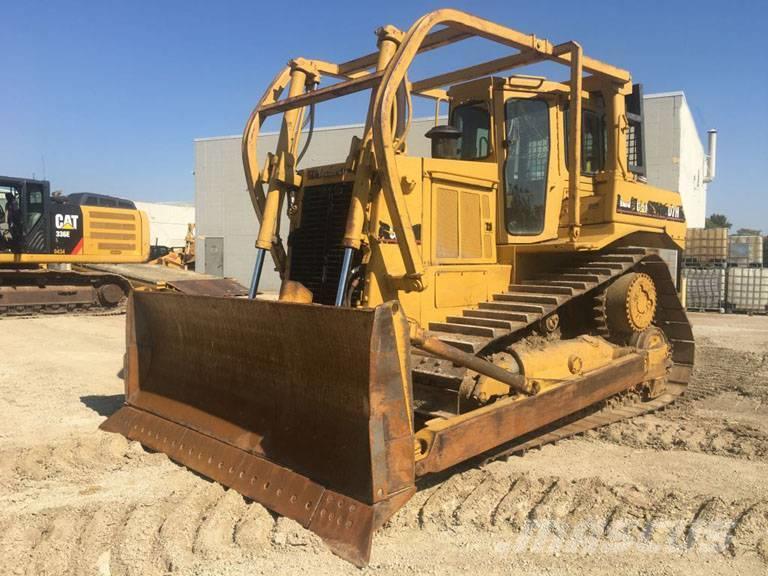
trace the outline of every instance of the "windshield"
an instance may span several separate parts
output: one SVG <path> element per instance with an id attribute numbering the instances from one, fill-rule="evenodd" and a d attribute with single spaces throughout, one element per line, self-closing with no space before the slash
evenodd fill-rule
<path id="1" fill-rule="evenodd" d="M 461 135 L 458 140 L 459 158 L 466 160 L 478 159 L 487 157 L 490 152 L 489 138 L 490 134 L 490 115 L 485 102 L 471 102 L 458 106 L 452 113 L 452 125 L 460 131 Z"/>
<path id="2" fill-rule="evenodd" d="M 544 100 L 534 99 L 509 99 L 505 105 L 506 133 L 506 157 L 504 173 L 505 181 L 505 206 L 507 229 L 510 234 L 523 235 L 539 234 L 543 231 L 545 214 L 547 175 L 550 143 L 549 134 L 549 118 L 548 105 Z"/>

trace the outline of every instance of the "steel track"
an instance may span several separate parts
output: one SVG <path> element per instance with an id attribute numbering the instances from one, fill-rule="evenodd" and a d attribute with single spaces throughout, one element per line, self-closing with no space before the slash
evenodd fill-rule
<path id="1" fill-rule="evenodd" d="M 28 269 L 0 269 L 0 288 L 10 288 L 9 297 L 14 287 L 35 286 L 40 287 L 42 296 L 49 290 L 52 296 L 50 302 L 38 302 L 31 304 L 20 302 L 0 302 L 0 318 L 31 318 L 58 315 L 76 315 L 107 316 L 124 314 L 127 298 L 123 298 L 119 303 L 113 306 L 105 306 L 96 298 L 90 302 L 72 301 L 54 297 L 53 293 L 58 289 L 66 289 L 70 287 L 98 286 L 102 284 L 111 283 L 121 286 L 127 294 L 132 288 L 127 280 L 116 274 L 73 271 L 64 270 Z"/>
<path id="2" fill-rule="evenodd" d="M 510 310 L 524 303 L 542 305 L 541 313 L 528 314 L 524 326 L 510 324 L 510 330 L 500 330 L 501 324 L 484 322 L 485 326 L 494 326 L 493 332 L 483 339 L 471 324 L 467 335 L 454 332 L 463 328 L 445 323 L 437 324 L 432 334 L 454 343 L 464 338 L 478 354 L 524 337 L 546 317 L 561 312 L 566 305 L 581 297 L 594 298 L 621 275 L 634 271 L 647 273 L 653 278 L 658 294 L 657 314 L 654 322 L 665 334 L 670 343 L 672 364 L 668 375 L 666 389 L 656 398 L 644 400 L 633 394 L 626 393 L 609 399 L 575 414 L 570 415 L 494 449 L 484 457 L 486 461 L 522 452 L 606 425 L 664 408 L 685 392 L 691 375 L 695 348 L 690 323 L 679 299 L 667 266 L 654 251 L 638 248 L 621 248 L 596 254 L 589 261 L 510 287 L 510 292 L 495 296 L 494 303 L 511 303 Z M 571 294 L 563 294 L 562 286 L 571 286 Z M 526 293 L 525 286 L 535 287 L 536 292 Z M 537 303 L 528 294 L 539 295 Z M 524 297 L 516 302 L 515 293 Z M 435 377 L 435 371 L 429 371 L 428 376 Z M 551 293 L 546 292 L 549 285 L 554 289 Z M 485 318 L 493 318 L 493 314 L 485 314 Z"/>

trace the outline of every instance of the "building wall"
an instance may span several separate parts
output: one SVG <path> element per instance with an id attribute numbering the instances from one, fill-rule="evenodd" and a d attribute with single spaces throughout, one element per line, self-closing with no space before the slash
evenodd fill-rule
<path id="1" fill-rule="evenodd" d="M 241 136 L 195 139 L 195 203 L 197 207 L 196 233 L 197 239 L 196 254 L 204 254 L 205 237 L 223 237 L 223 275 L 236 279 L 245 285 L 249 285 L 255 258 L 255 242 L 258 230 L 258 223 L 247 190 L 241 156 Z M 315 166 L 345 161 L 353 135 L 361 137 L 363 125 L 317 128 L 300 166 Z M 429 141 L 423 134 L 434 125 L 434 119 L 414 119 L 407 141 L 409 155 L 429 156 Z M 272 259 L 268 258 L 263 269 L 259 290 L 276 292 L 279 288 L 280 280 L 274 269 Z M 278 134 L 264 134 L 259 138 L 258 155 L 261 167 L 267 151 L 275 151 Z M 288 219 L 282 211 L 280 234 L 285 244 L 288 234 Z M 205 259 L 197 258 L 196 265 L 198 272 L 205 272 Z"/>
<path id="2" fill-rule="evenodd" d="M 195 205 L 179 203 L 155 203 L 135 201 L 138 209 L 146 212 L 149 218 L 150 243 L 171 247 L 184 247 L 188 228 L 188 224 L 195 223 Z"/>
<path id="3" fill-rule="evenodd" d="M 706 216 L 706 196 L 707 186 L 704 182 L 706 159 L 706 154 L 692 115 L 682 91 L 670 93 L 645 95 L 644 106 L 646 137 L 646 154 L 648 183 L 658 187 L 677 191 L 682 195 L 684 209 L 689 227 L 703 227 Z"/>

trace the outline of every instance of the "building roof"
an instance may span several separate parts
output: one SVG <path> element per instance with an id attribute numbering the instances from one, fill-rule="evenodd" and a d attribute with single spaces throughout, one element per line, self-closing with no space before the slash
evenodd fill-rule
<path id="1" fill-rule="evenodd" d="M 365 124 L 363 123 L 355 123 L 357 124 L 336 125 L 319 127 L 315 127 L 313 131 L 317 132 L 364 128 Z M 238 135 L 206 137 L 196 138 L 192 141 L 197 142 L 212 141 L 234 139 L 241 139 L 243 134 L 236 134 Z M 414 118 L 410 121 L 413 123 L 429 121 L 434 121 L 434 117 L 430 116 L 431 117 L 424 117 Z M 260 136 L 270 136 L 279 135 L 279 131 L 261 133 Z"/>
<path id="2" fill-rule="evenodd" d="M 669 91 L 671 92 L 656 93 L 650 94 L 646 94 L 642 97 L 645 99 L 672 97 L 680 96 L 685 99 L 685 95 L 683 91 Z"/>

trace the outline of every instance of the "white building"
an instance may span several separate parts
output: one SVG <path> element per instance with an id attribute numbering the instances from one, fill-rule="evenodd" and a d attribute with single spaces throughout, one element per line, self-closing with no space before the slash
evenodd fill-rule
<path id="1" fill-rule="evenodd" d="M 149 221 L 150 244 L 171 247 L 184 247 L 189 224 L 195 224 L 195 206 L 188 203 L 157 203 L 136 201 L 135 204 L 138 209 L 147 213 Z"/>
<path id="2" fill-rule="evenodd" d="M 704 228 L 706 215 L 707 181 L 707 155 L 683 91 L 647 95 L 643 98 L 646 150 L 647 181 L 654 186 L 677 191 L 681 194 L 688 227 Z"/>

